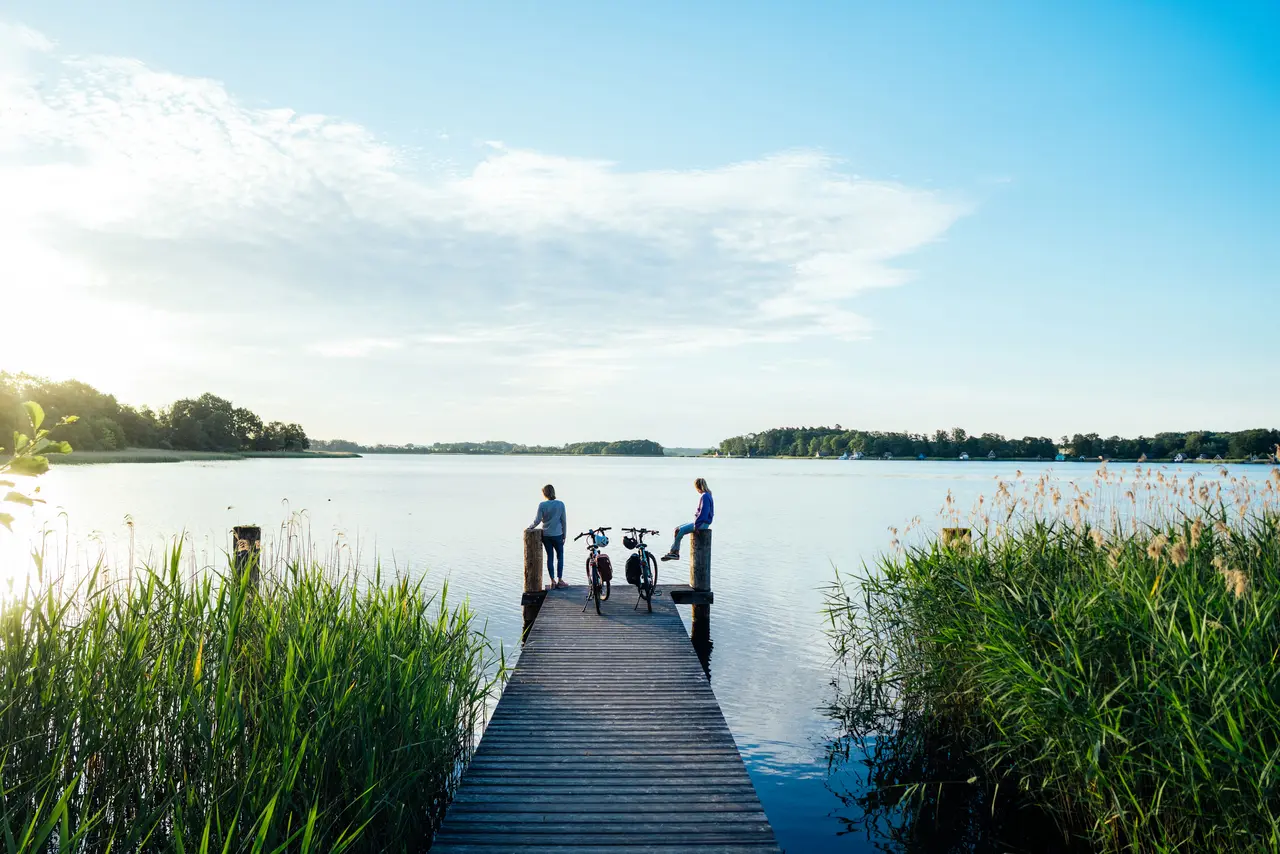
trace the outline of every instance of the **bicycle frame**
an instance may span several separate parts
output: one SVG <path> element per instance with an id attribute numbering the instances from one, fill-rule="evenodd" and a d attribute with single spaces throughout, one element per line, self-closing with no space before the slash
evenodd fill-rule
<path id="1" fill-rule="evenodd" d="M 588 537 L 587 582 L 591 591 L 588 597 L 588 606 L 593 599 L 596 605 L 597 613 L 600 613 L 600 602 L 607 597 L 604 590 L 607 583 L 602 579 L 598 566 L 598 560 L 601 549 L 596 542 L 596 537 L 611 528 L 605 527 L 591 529 L 576 536 L 573 541 Z M 588 607 L 584 605 L 584 611 Z"/>
<path id="2" fill-rule="evenodd" d="M 648 544 L 643 540 L 646 534 L 659 534 L 657 530 L 638 528 L 625 528 L 621 530 L 637 535 L 637 541 L 634 552 L 639 556 L 641 567 L 640 581 L 635 585 L 640 593 L 640 597 L 637 601 L 636 608 L 641 600 L 646 601 L 651 612 L 652 610 L 652 600 L 656 586 L 656 568 L 651 566 L 651 554 L 648 549 Z"/>

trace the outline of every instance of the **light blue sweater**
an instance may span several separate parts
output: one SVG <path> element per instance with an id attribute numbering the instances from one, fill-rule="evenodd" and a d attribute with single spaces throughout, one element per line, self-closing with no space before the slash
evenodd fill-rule
<path id="1" fill-rule="evenodd" d="M 536 527 L 541 523 L 545 537 L 565 536 L 567 528 L 566 512 L 564 503 L 557 499 L 542 501 L 538 506 L 537 513 L 531 527 Z"/>

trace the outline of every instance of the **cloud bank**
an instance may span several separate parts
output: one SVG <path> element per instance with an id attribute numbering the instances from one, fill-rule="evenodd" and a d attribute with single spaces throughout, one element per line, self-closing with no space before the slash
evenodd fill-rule
<path id="1" fill-rule="evenodd" d="M 944 235 L 966 207 L 937 193 L 851 175 L 838 160 L 815 151 L 790 151 L 711 169 L 630 171 L 618 164 L 485 144 L 471 164 L 425 165 L 424 152 L 401 149 L 361 126 L 337 118 L 246 106 L 217 81 L 173 74 L 128 58 L 69 55 L 39 32 L 0 24 L 0 288 L 6 300 L 40 291 L 58 295 L 60 328 L 71 341 L 98 338 L 93 362 L 76 343 L 45 357 L 52 369 L 143 392 L 226 381 L 267 360 L 286 366 L 302 400 L 328 375 L 413 377 L 460 411 L 495 412 L 528 395 L 570 396 L 585 383 L 639 377 L 707 351 L 727 352 L 730 368 L 762 348 L 864 338 L 872 325 L 854 310 L 858 293 L 908 281 L 904 258 Z M 42 342 L 30 331 L 0 349 L 0 364 L 19 364 Z"/>

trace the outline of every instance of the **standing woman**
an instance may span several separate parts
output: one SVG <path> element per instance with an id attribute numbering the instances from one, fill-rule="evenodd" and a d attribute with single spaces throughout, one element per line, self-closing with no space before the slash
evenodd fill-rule
<path id="1" fill-rule="evenodd" d="M 660 559 L 664 561 L 675 560 L 679 558 L 680 543 L 684 536 L 696 530 L 702 530 L 710 527 L 714 516 L 714 509 L 713 498 L 705 479 L 700 477 L 695 480 L 694 485 L 700 496 L 695 514 L 694 521 L 677 527 L 674 532 L 674 540 L 669 552 Z"/>
<path id="2" fill-rule="evenodd" d="M 547 557 L 547 566 L 553 588 L 564 588 L 568 586 L 563 579 L 564 548 L 567 529 L 566 513 L 564 503 L 556 499 L 555 486 L 548 484 L 541 489 L 545 500 L 539 503 L 534 521 L 526 530 L 533 530 L 542 524 L 542 541 Z M 553 567 L 553 556 L 558 564 Z"/>

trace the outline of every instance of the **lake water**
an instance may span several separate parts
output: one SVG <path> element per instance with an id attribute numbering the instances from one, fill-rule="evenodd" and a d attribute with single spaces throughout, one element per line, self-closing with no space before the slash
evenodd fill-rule
<path id="1" fill-rule="evenodd" d="M 42 479 L 42 522 L 56 533 L 48 539 L 48 566 L 81 566 L 101 556 L 118 571 L 128 562 L 130 534 L 139 558 L 162 551 L 167 538 L 185 532 L 192 569 L 223 562 L 233 524 L 260 524 L 269 538 L 290 518 L 303 520 L 321 551 L 335 543 L 349 556 L 426 576 L 430 587 L 448 582 L 450 598 L 466 596 L 511 658 L 518 653 L 521 624 L 521 529 L 532 520 L 542 484 L 552 482 L 566 504 L 571 534 L 596 526 L 643 526 L 666 531 L 692 517 L 697 498 L 693 478 L 706 476 L 715 496 L 711 681 L 781 844 L 789 851 L 892 851 L 884 839 L 844 830 L 858 818 L 828 788 L 826 750 L 833 729 L 821 711 L 831 698 L 832 660 L 822 632 L 822 587 L 833 580 L 834 567 L 854 571 L 889 548 L 893 533 L 916 517 L 933 526 L 949 490 L 963 507 L 995 489 L 995 478 L 1038 477 L 1048 465 L 998 462 L 917 462 L 547 457 L 375 456 L 348 460 L 251 460 L 232 462 L 60 467 Z M 0 537 L 0 581 L 25 574 L 32 519 L 13 537 Z M 1092 480 L 1095 466 L 1059 462 L 1054 473 L 1063 479 Z M 566 577 L 579 584 L 585 549 L 569 545 Z M 661 564 L 661 582 L 687 582 L 687 562 Z M 618 535 L 608 551 L 619 569 L 627 556 Z M 634 600 L 625 586 L 613 607 L 630 607 Z M 1242 467 L 1233 474 L 1266 475 L 1257 467 Z M 1216 474 L 1207 466 L 1194 469 L 1202 477 Z"/>

